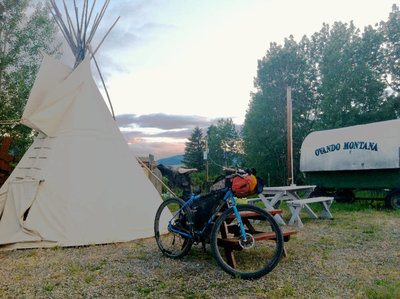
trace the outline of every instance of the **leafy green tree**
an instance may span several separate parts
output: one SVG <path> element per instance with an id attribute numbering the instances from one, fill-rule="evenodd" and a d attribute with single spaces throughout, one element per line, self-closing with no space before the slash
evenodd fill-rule
<path id="1" fill-rule="evenodd" d="M 245 163 L 247 167 L 253 167 L 257 169 L 259 175 L 265 180 L 270 176 L 272 184 L 284 184 L 286 179 L 286 90 L 288 86 L 292 86 L 293 110 L 293 129 L 295 157 L 299 156 L 299 150 L 302 140 L 311 129 L 313 124 L 312 116 L 317 108 L 317 97 L 315 93 L 315 83 L 317 75 L 309 57 L 310 41 L 304 37 L 299 44 L 294 41 L 293 37 L 289 37 L 282 46 L 272 43 L 265 57 L 258 62 L 258 70 L 255 82 L 256 92 L 252 95 L 242 131 L 244 141 Z"/>
<path id="2" fill-rule="evenodd" d="M 379 65 L 381 73 L 385 83 L 389 87 L 386 104 L 388 114 L 392 115 L 394 113 L 397 118 L 400 117 L 400 67 L 399 63 L 400 59 L 400 46 L 399 42 L 400 38 L 400 13 L 399 6 L 394 4 L 391 12 L 387 21 L 380 24 L 380 31 L 383 36 L 383 45 L 380 47 L 378 59 L 381 64 Z"/>
<path id="3" fill-rule="evenodd" d="M 240 160 L 241 144 L 238 132 L 231 118 L 226 119 L 219 119 L 216 125 L 212 125 L 208 128 L 207 133 L 207 137 L 209 153 L 208 155 L 209 165 L 209 171 L 210 175 L 214 175 L 220 173 L 223 167 L 236 167 Z"/>
<path id="4" fill-rule="evenodd" d="M 204 158 L 203 153 L 205 149 L 205 142 L 203 136 L 202 130 L 197 126 L 192 132 L 188 142 L 186 142 L 185 147 L 185 152 L 183 162 L 187 167 L 192 168 L 196 168 L 200 171 L 204 170 L 205 167 L 204 162 Z"/>
<path id="5" fill-rule="evenodd" d="M 394 4 L 391 12 L 387 21 L 385 22 L 381 22 L 381 30 L 384 37 L 384 45 L 381 49 L 381 54 L 380 58 L 383 64 L 382 71 L 386 82 L 394 92 L 399 93 L 400 91 L 400 67 L 399 63 L 400 55 L 400 15 L 399 6 Z"/>
<path id="6" fill-rule="evenodd" d="M 377 52 L 382 42 L 382 35 L 371 27 L 367 28 L 362 35 L 353 23 L 347 24 L 337 22 L 331 27 L 325 23 L 323 29 L 312 37 L 314 44 L 314 51 L 319 53 L 320 59 L 316 60 L 321 78 L 319 86 L 319 91 L 321 99 L 318 124 L 320 129 L 328 129 L 372 122 L 394 117 L 394 115 L 389 116 L 383 112 L 383 106 L 387 105 L 382 99 L 386 85 L 382 82 L 380 74 L 376 67 L 377 63 Z"/>
<path id="7" fill-rule="evenodd" d="M 41 60 L 40 49 L 49 54 L 54 54 L 58 52 L 59 45 L 55 44 L 55 37 L 57 30 L 56 25 L 49 14 L 48 10 L 43 3 L 39 1 L 34 5 L 28 0 L 5 0 L 0 3 L 0 120 L 5 120 L 20 119 L 27 99 L 35 78 Z M 28 146 L 31 142 L 32 134 L 30 129 L 22 125 L 17 124 L 15 127 L 11 126 L 0 125 L 0 132 L 1 136 L 12 136 L 14 141 L 11 146 L 11 149 L 15 155 L 22 156 Z"/>

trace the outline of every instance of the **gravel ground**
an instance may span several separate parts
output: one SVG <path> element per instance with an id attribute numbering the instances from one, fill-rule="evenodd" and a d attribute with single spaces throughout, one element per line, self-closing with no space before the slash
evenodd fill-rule
<path id="1" fill-rule="evenodd" d="M 200 246 L 193 247 L 188 256 L 180 260 L 172 260 L 163 256 L 158 249 L 154 239 L 139 240 L 127 243 L 70 248 L 35 249 L 0 252 L 0 297 L 35 298 L 167 298 L 257 298 L 265 297 L 328 298 L 336 297 L 345 298 L 364 297 L 400 298 L 400 212 L 380 211 L 371 209 L 363 211 L 334 211 L 335 220 L 311 220 L 305 214 L 302 218 L 305 225 L 287 244 L 288 257 L 282 259 L 278 265 L 272 272 L 258 280 L 250 281 L 233 278 L 220 269 L 212 257 L 209 246 L 204 254 Z"/>

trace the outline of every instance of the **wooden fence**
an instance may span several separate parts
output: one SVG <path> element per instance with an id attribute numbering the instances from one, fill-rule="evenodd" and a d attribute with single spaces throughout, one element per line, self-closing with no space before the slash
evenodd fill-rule
<path id="1" fill-rule="evenodd" d="M 9 163 L 14 162 L 15 162 L 19 160 L 20 159 L 16 157 L 9 154 L 9 150 L 12 139 L 11 137 L 3 137 L 1 141 L 0 152 L 0 185 L 2 185 L 7 179 L 11 173 L 14 167 Z"/>

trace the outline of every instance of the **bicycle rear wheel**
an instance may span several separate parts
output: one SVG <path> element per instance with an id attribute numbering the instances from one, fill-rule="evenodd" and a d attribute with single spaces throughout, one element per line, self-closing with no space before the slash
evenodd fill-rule
<path id="1" fill-rule="evenodd" d="M 280 260 L 283 252 L 283 237 L 280 227 L 271 215 L 263 209 L 249 205 L 238 205 L 237 207 L 242 219 L 246 234 L 246 241 L 243 240 L 239 224 L 232 207 L 226 211 L 216 220 L 211 233 L 211 246 L 212 252 L 216 260 L 223 270 L 234 276 L 238 276 L 245 279 L 255 279 L 267 274 L 274 269 Z"/>
<path id="2" fill-rule="evenodd" d="M 190 249 L 193 243 L 193 239 L 182 234 L 183 233 L 191 236 L 192 226 L 192 220 L 191 213 L 188 207 L 181 209 L 185 203 L 182 199 L 176 198 L 171 198 L 164 201 L 157 210 L 154 225 L 155 238 L 159 248 L 164 255 L 170 258 L 180 258 L 186 255 Z"/>

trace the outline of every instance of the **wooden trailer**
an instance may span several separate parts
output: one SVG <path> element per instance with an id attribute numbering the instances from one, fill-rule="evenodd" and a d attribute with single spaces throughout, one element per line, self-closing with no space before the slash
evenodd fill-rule
<path id="1" fill-rule="evenodd" d="M 307 182 L 317 186 L 320 193 L 333 192 L 338 199 L 346 198 L 350 200 L 354 197 L 354 190 L 382 190 L 385 195 L 384 199 L 387 206 L 394 209 L 400 209 L 400 119 L 385 121 L 336 129 L 313 132 L 306 137 L 301 147 L 300 170 L 305 174 Z"/>

